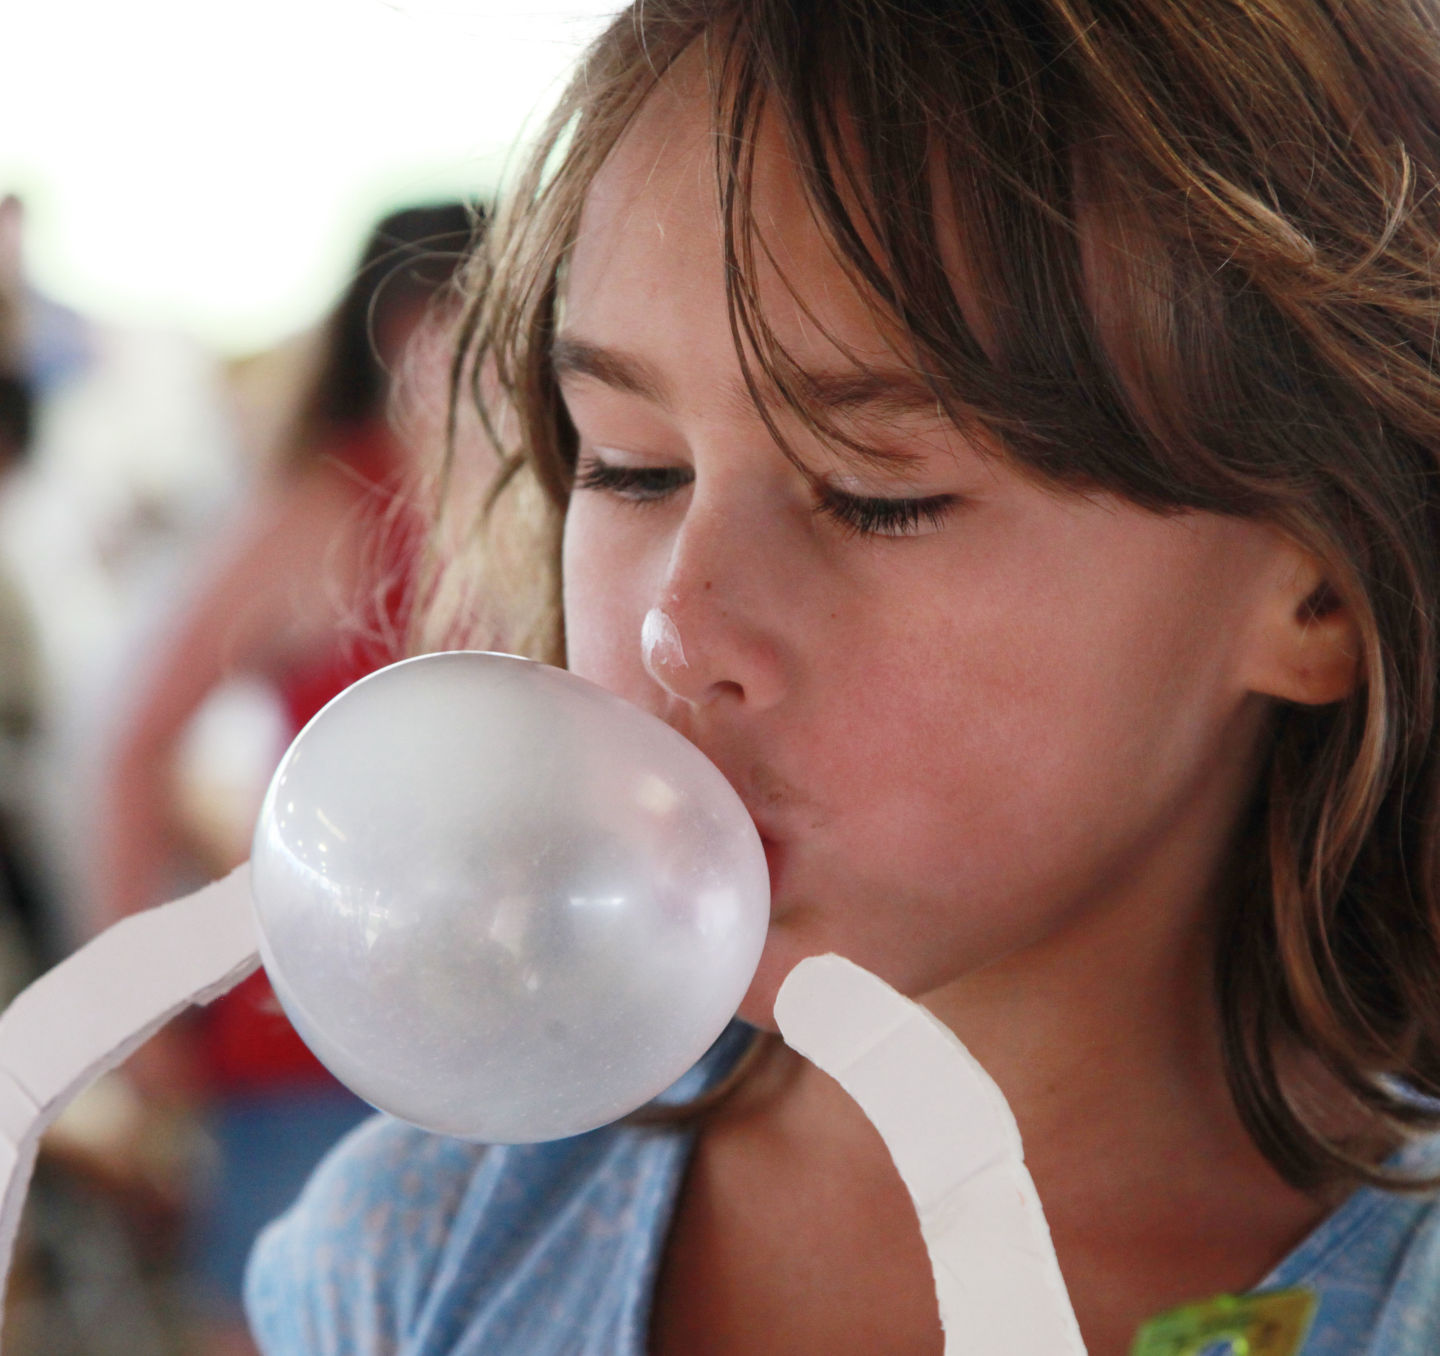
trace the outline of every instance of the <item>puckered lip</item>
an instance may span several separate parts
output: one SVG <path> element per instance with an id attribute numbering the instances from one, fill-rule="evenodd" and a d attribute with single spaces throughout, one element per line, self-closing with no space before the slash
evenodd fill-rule
<path id="1" fill-rule="evenodd" d="M 787 845 L 793 834 L 793 828 L 786 828 L 791 817 L 784 808 L 763 803 L 759 809 L 744 789 L 744 780 L 731 775 L 731 764 L 700 744 L 686 731 L 680 730 L 709 756 L 736 791 L 760 838 L 768 864 L 773 899 L 778 888 L 788 854 Z"/>

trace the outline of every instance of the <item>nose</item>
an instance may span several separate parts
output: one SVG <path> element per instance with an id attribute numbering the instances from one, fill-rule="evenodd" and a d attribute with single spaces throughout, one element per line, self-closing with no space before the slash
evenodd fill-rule
<path id="1" fill-rule="evenodd" d="M 776 611 L 783 587 L 774 574 L 777 564 L 773 542 L 767 544 L 764 533 L 739 533 L 723 515 L 692 506 L 674 541 L 659 596 L 644 616 L 639 639 L 644 666 L 650 677 L 672 697 L 695 709 L 723 702 L 760 710 L 779 702 L 785 687 L 785 656 L 780 645 Z"/>

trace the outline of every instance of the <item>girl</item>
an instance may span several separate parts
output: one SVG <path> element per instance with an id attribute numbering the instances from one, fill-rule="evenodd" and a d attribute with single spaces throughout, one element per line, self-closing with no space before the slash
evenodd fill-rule
<path id="1" fill-rule="evenodd" d="M 766 954 L 739 1016 L 763 1033 L 780 980 L 800 957 L 834 949 L 920 999 L 966 1042 L 1011 1099 L 1088 1349 L 1118 1356 L 1147 1317 L 1212 1293 L 1305 1284 L 1321 1303 L 1305 1352 L 1416 1356 L 1440 1349 L 1440 1213 L 1422 1193 L 1440 1171 L 1440 913 L 1435 751 L 1440 389 L 1431 361 L 1440 303 L 1440 22 L 1422 0 L 993 0 L 989 3 L 645 0 L 596 43 L 491 244 L 459 371 L 495 377 L 492 428 L 508 459 L 491 515 L 509 557 L 518 515 L 533 526 L 537 561 L 558 563 L 564 611 L 531 608 L 528 644 L 662 716 L 718 762 L 752 811 L 770 857 L 774 910 Z M 943 1343 L 914 1213 L 876 1135 L 838 1087 L 783 1049 L 738 1067 L 739 1027 L 678 1088 L 672 1128 L 629 1125 L 543 1147 L 479 1149 L 376 1120 L 343 1145 L 252 1259 L 249 1300 L 260 1342 L 272 1353 L 938 1353 Z"/>

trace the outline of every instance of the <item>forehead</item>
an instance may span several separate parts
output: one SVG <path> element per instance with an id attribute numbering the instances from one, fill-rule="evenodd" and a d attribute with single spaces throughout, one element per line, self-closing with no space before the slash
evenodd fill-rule
<path id="1" fill-rule="evenodd" d="M 725 306 L 724 227 L 717 183 L 717 135 L 703 73 L 687 60 L 662 80 L 604 162 L 588 189 L 564 284 L 564 324 L 602 342 L 638 341 L 637 322 L 651 326 L 681 310 L 697 323 Z M 787 352 L 804 366 L 834 367 L 838 359 L 862 364 L 897 352 L 897 343 L 883 331 L 877 307 L 852 281 L 813 212 L 780 123 L 766 115 L 757 130 L 750 181 L 749 219 L 755 233 L 754 282 L 766 320 Z"/>

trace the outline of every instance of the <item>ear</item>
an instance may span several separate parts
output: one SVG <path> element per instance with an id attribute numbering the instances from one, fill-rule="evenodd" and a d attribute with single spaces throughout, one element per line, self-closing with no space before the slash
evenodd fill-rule
<path id="1" fill-rule="evenodd" d="M 1249 690 L 1298 704 L 1316 706 L 1337 702 L 1352 694 L 1361 678 L 1361 645 L 1359 628 L 1351 611 L 1331 583 L 1321 562 L 1288 537 L 1279 539 L 1274 567 L 1262 596 L 1250 656 Z"/>

